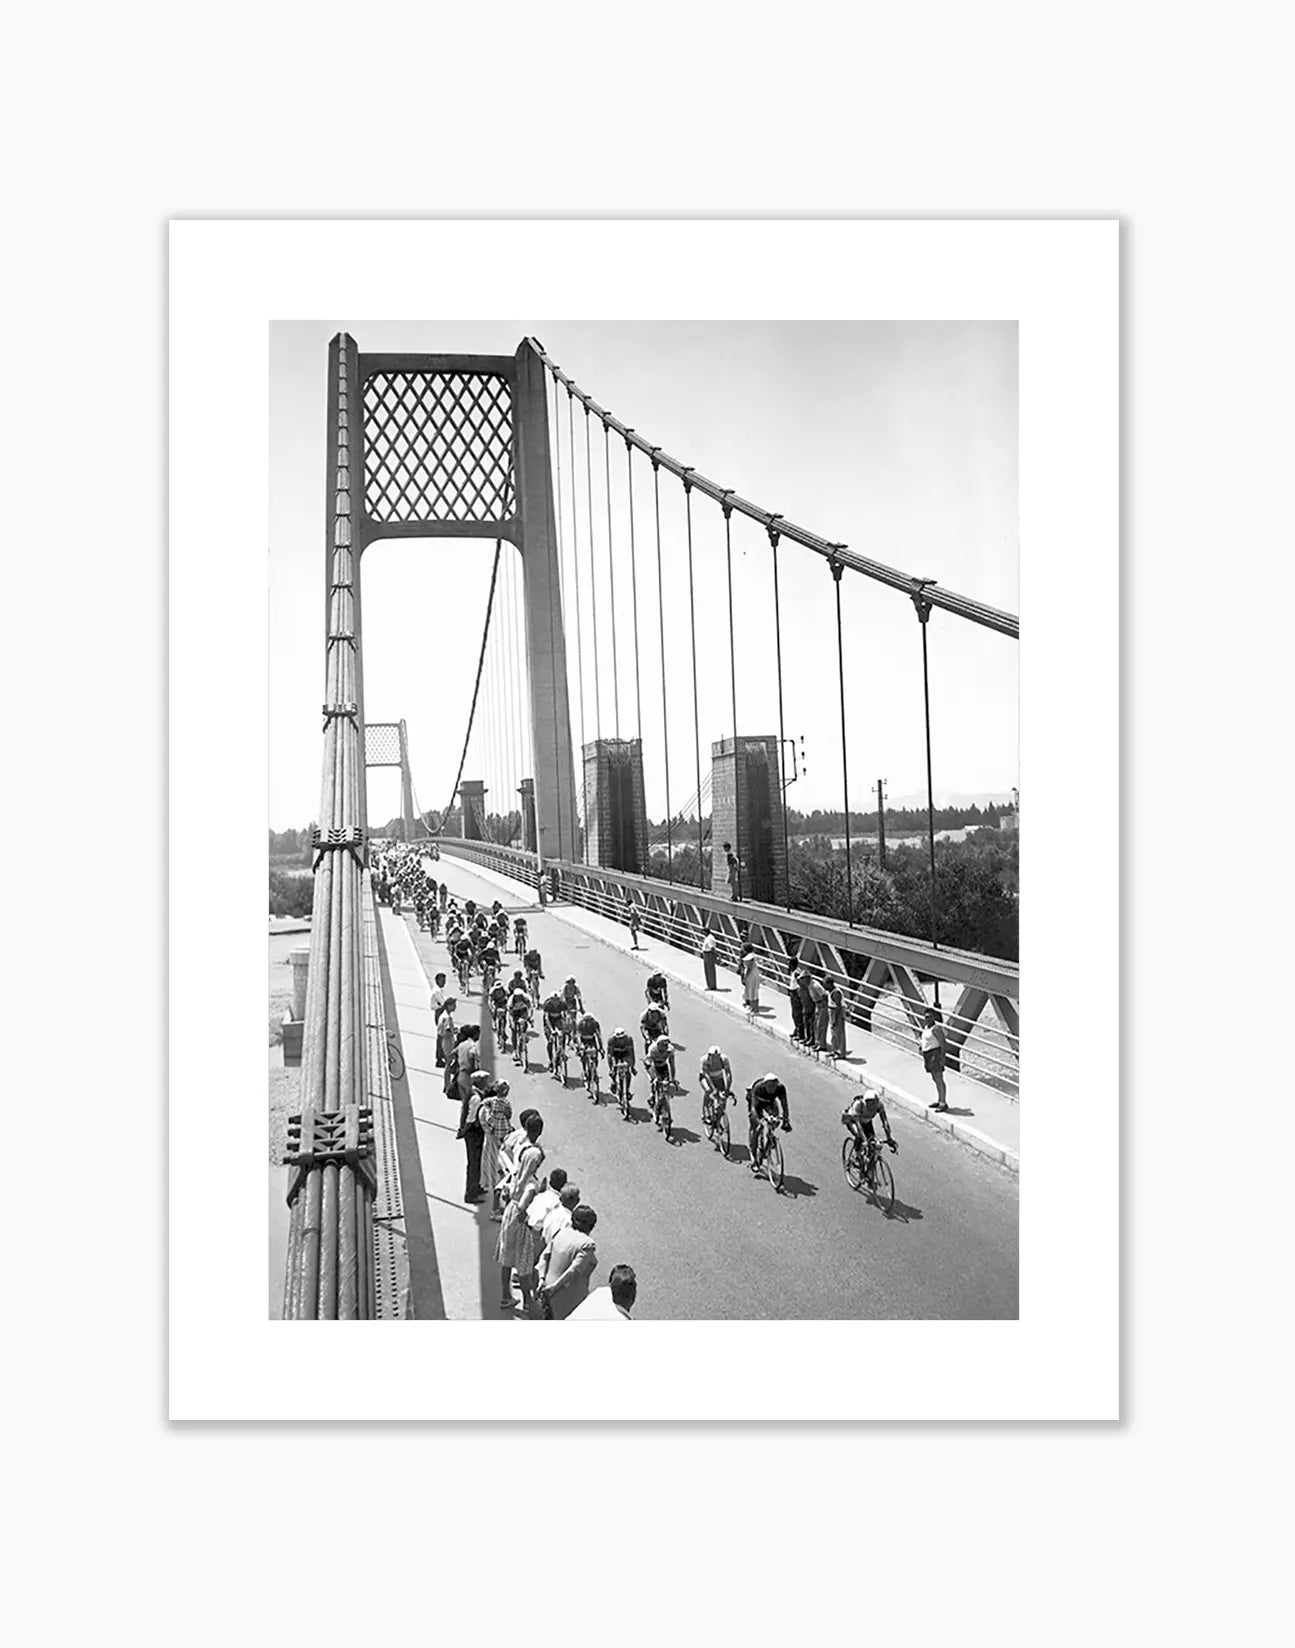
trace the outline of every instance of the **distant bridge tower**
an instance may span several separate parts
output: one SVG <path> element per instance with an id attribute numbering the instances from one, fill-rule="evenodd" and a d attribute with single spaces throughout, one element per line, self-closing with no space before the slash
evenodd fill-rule
<path id="1" fill-rule="evenodd" d="M 345 634 L 354 639 L 356 696 L 363 719 L 360 560 L 367 545 L 383 538 L 504 539 L 521 555 L 536 781 L 537 849 L 542 858 L 577 858 L 575 783 L 549 439 L 547 383 L 543 362 L 530 342 L 524 341 L 513 356 L 362 354 L 348 334 L 339 334 L 330 344 L 327 589 L 330 645 L 338 639 L 336 549 L 344 544 L 356 574 L 345 590 Z"/>
<path id="2" fill-rule="evenodd" d="M 409 762 L 406 724 L 403 719 L 396 723 L 365 723 L 365 769 L 377 767 L 399 767 L 401 775 L 401 814 L 403 826 L 403 839 L 408 842 L 413 840 L 415 828 L 415 813 L 411 772 Z"/>

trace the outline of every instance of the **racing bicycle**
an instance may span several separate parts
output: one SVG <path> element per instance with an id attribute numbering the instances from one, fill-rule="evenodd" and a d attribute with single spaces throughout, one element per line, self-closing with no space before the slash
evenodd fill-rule
<path id="1" fill-rule="evenodd" d="M 876 1137 L 867 1137 L 862 1144 L 851 1132 L 843 1141 L 842 1154 L 843 1167 L 847 1181 L 854 1190 L 867 1189 L 876 1205 L 887 1215 L 892 1211 L 895 1198 L 894 1178 L 889 1164 L 881 1153 Z M 893 1151 L 895 1147 L 892 1141 L 889 1148 Z"/>
<path id="2" fill-rule="evenodd" d="M 780 1191 L 783 1183 L 785 1167 L 781 1143 L 778 1137 L 779 1122 L 774 1111 L 761 1111 L 756 1119 L 752 1168 L 757 1174 L 763 1169 L 776 1194 Z"/>
<path id="3" fill-rule="evenodd" d="M 628 1060 L 618 1060 L 612 1065 L 611 1076 L 613 1089 L 624 1120 L 631 1120 L 631 1074 Z"/>
<path id="4" fill-rule="evenodd" d="M 652 1073 L 651 1084 L 652 1106 L 656 1126 L 662 1130 L 668 1143 L 671 1137 L 672 1117 L 669 1095 L 670 1083 L 668 1075 L 655 1068 Z"/>
<path id="5" fill-rule="evenodd" d="M 731 1135 L 727 1109 L 730 1093 L 728 1089 L 717 1092 L 708 1084 L 704 1087 L 702 1107 L 702 1120 L 707 1136 L 725 1158 L 729 1156 L 731 1144 Z"/>
<path id="6" fill-rule="evenodd" d="M 586 1090 L 595 1104 L 600 1103 L 599 1078 L 599 1056 L 595 1044 L 586 1044 L 581 1047 L 580 1053 Z"/>

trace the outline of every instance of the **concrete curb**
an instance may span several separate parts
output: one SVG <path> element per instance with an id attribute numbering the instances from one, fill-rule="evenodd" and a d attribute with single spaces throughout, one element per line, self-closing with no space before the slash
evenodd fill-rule
<path id="1" fill-rule="evenodd" d="M 934 1110 L 931 1105 L 883 1077 L 869 1073 L 866 1083 L 881 1090 L 886 1098 L 916 1118 L 945 1133 L 1014 1174 L 1019 1175 L 1019 1154 L 959 1119 Z M 808 1057 L 793 1046 L 789 1033 L 778 1024 L 747 1016 L 745 1007 L 728 1001 L 701 987 L 654 954 L 653 966 L 731 1016 L 742 1020 L 802 1057 Z M 452 860 L 511 892 L 521 886 L 486 866 L 480 866 L 468 860 Z M 636 952 L 576 922 L 566 922 L 597 943 L 634 959 Z M 865 1082 L 856 1071 L 839 1069 L 833 1061 L 816 1060 L 841 1080 L 857 1089 Z M 560 904 L 545 904 L 542 912 L 566 920 L 566 911 L 583 907 Z M 662 941 L 668 954 L 673 947 Z"/>

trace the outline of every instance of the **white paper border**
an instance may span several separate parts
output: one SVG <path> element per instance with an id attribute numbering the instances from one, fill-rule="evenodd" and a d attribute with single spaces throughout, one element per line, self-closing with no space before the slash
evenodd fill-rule
<path id="1" fill-rule="evenodd" d="M 1113 1419 L 1119 1414 L 1118 1047 L 1118 226 L 1111 222 L 808 222 L 545 221 L 173 223 L 170 236 L 171 989 L 169 1410 L 172 1418 L 425 1419 Z M 488 1326 L 423 1322 L 326 1330 L 265 1320 L 264 842 L 266 837 L 268 321 L 320 317 L 362 339 L 364 320 L 530 316 L 577 319 L 1014 318 L 1020 322 L 1021 770 L 1028 806 L 1023 838 L 1022 964 L 1029 1099 L 1022 1119 L 1021 1318 L 1019 1322 L 638 1323 L 631 1335 L 581 1335 L 577 1368 L 560 1356 L 515 1358 Z M 1083 1013 L 1083 1057 L 1067 1053 Z"/>

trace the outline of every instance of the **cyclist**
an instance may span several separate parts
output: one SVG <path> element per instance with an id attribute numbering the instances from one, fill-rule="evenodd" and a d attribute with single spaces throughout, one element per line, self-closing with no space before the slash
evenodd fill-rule
<path id="1" fill-rule="evenodd" d="M 594 1054 L 594 1066 L 595 1076 L 604 1051 L 601 1028 L 598 1020 L 590 1013 L 586 1011 L 579 1018 L 575 1028 L 583 1068 L 585 1058 L 591 1049 Z"/>
<path id="2" fill-rule="evenodd" d="M 530 994 L 526 987 L 515 978 L 511 987 L 508 999 L 508 1013 L 511 1021 L 513 1049 L 525 1048 L 532 1008 L 532 1003 Z"/>
<path id="3" fill-rule="evenodd" d="M 640 1017 L 640 1030 L 643 1038 L 645 1053 L 649 1044 L 659 1037 L 668 1036 L 668 1025 L 664 1011 L 658 1006 L 652 1003 Z"/>
<path id="4" fill-rule="evenodd" d="M 668 1011 L 669 1005 L 667 979 L 662 972 L 658 971 L 649 976 L 646 982 L 645 997 L 649 1004 L 654 1004 Z"/>
<path id="5" fill-rule="evenodd" d="M 579 987 L 574 976 L 568 976 L 563 987 L 562 994 L 567 1020 L 568 1034 L 574 1033 L 577 1016 L 584 1012 L 584 1003 Z"/>
<path id="6" fill-rule="evenodd" d="M 524 954 L 527 942 L 527 924 L 524 917 L 518 916 L 514 924 L 515 951 L 519 958 Z"/>
<path id="7" fill-rule="evenodd" d="M 475 901 L 469 898 L 465 901 L 464 908 L 468 920 L 471 921 L 475 915 L 477 908 Z"/>
<path id="8" fill-rule="evenodd" d="M 491 916 L 497 921 L 502 911 L 502 904 L 499 899 L 495 899 L 492 903 L 491 908 Z"/>
<path id="9" fill-rule="evenodd" d="M 757 1155 L 757 1133 L 761 1116 L 766 1114 L 781 1115 L 781 1125 L 784 1132 L 791 1132 L 788 1099 L 785 1084 L 771 1071 L 763 1078 L 752 1084 L 746 1094 L 749 1117 L 749 1145 L 751 1156 L 751 1172 L 758 1172 Z"/>
<path id="10" fill-rule="evenodd" d="M 700 1062 L 699 1075 L 703 1096 L 703 1117 L 705 1113 L 705 1103 L 708 1095 L 713 1102 L 718 1101 L 718 1113 L 722 1114 L 732 1090 L 732 1075 L 730 1062 L 716 1044 L 709 1049 Z"/>
<path id="11" fill-rule="evenodd" d="M 538 1004 L 539 1000 L 539 983 L 544 977 L 540 952 L 533 948 L 526 951 L 524 958 L 524 964 L 527 983 L 531 991 L 534 1001 Z"/>
<path id="12" fill-rule="evenodd" d="M 500 953 L 493 940 L 488 939 L 479 950 L 479 961 L 483 978 L 483 988 L 488 989 L 493 985 L 500 966 Z"/>
<path id="13" fill-rule="evenodd" d="M 627 1067 L 631 1079 L 636 1071 L 636 1064 L 634 1042 L 632 1037 L 624 1027 L 617 1027 L 607 1041 L 606 1050 L 611 1078 L 614 1087 L 618 1069 L 622 1067 Z"/>
<path id="14" fill-rule="evenodd" d="M 850 1104 L 841 1114 L 842 1122 L 861 1147 L 869 1152 L 876 1147 L 874 1121 L 879 1118 L 885 1134 L 886 1142 L 892 1152 L 897 1152 L 898 1147 L 892 1135 L 885 1107 L 879 1092 L 873 1089 L 868 1089 L 854 1097 Z"/>
<path id="15" fill-rule="evenodd" d="M 551 1072 L 555 1067 L 559 1048 L 565 1035 L 565 1004 L 561 994 L 554 991 L 544 1000 L 542 1011 L 549 1065 Z"/>
<path id="16" fill-rule="evenodd" d="M 506 1047 L 506 1022 L 509 999 L 509 989 L 498 979 L 490 988 L 489 995 L 492 1017 L 498 1034 L 504 1036 L 500 1047 Z"/>
<path id="17" fill-rule="evenodd" d="M 471 971 L 473 955 L 471 943 L 466 936 L 460 936 L 453 942 L 452 953 L 459 976 L 465 988 Z"/>
<path id="18" fill-rule="evenodd" d="M 649 1109 L 655 1111 L 653 1096 L 653 1082 L 658 1079 L 674 1086 L 674 1068 L 673 1045 L 667 1037 L 660 1036 L 651 1042 L 645 1053 L 645 1064 L 649 1078 Z"/>

